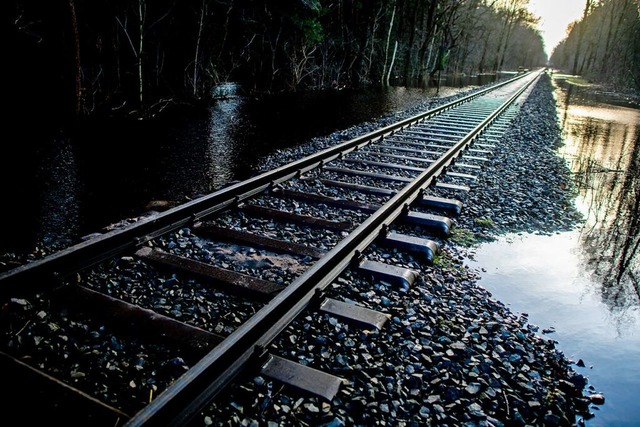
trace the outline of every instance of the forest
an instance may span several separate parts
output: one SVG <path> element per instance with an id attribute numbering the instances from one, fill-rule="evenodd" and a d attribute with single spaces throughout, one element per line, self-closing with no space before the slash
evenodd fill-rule
<path id="1" fill-rule="evenodd" d="M 215 84 L 227 81 L 239 82 L 252 95 L 277 92 L 380 85 L 430 86 L 440 74 L 467 75 L 545 66 L 547 61 L 542 38 L 536 27 L 538 19 L 527 10 L 528 0 L 145 0 L 4 0 L 3 6 L 10 21 L 10 35 L 7 55 L 9 72 L 7 95 L 15 115 L 43 114 L 70 117 L 104 114 L 153 115 L 171 105 L 207 101 Z M 588 1 L 583 20 L 575 24 L 567 39 L 553 55 L 555 66 L 573 66 L 593 78 L 605 75 L 614 82 L 638 85 L 639 45 L 637 0 Z"/>
<path id="2" fill-rule="evenodd" d="M 640 90 L 640 3 L 636 0 L 610 0 L 606 1 L 586 0 L 582 19 L 569 27 L 567 36 L 556 48 L 549 59 L 554 66 L 599 83 L 606 83 L 614 87 Z"/>

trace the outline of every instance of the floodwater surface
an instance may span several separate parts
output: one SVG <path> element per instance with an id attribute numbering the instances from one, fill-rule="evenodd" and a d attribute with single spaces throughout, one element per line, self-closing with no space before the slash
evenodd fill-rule
<path id="1" fill-rule="evenodd" d="M 575 231 L 559 233 L 552 236 L 523 234 L 504 236 L 494 242 L 484 244 L 475 250 L 469 262 L 470 266 L 479 270 L 481 277 L 479 283 L 515 312 L 528 313 L 530 323 L 550 331 L 545 337 L 559 341 L 556 347 L 575 363 L 581 360 L 585 366 L 574 366 L 576 371 L 587 377 L 593 391 L 605 394 L 605 404 L 592 408 L 593 418 L 585 422 L 589 426 L 639 426 L 640 420 L 640 298 L 640 110 L 611 100 L 596 98 L 583 89 L 556 78 L 554 82 L 558 114 L 564 144 L 558 151 L 576 178 L 578 194 L 575 201 L 577 209 L 584 215 L 584 221 Z"/>

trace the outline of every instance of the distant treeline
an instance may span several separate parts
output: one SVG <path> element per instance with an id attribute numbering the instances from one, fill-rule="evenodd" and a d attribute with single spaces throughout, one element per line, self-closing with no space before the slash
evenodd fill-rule
<path id="1" fill-rule="evenodd" d="M 581 20 L 575 23 L 569 28 L 567 38 L 556 47 L 550 59 L 553 66 L 575 74 L 579 74 L 595 82 L 606 83 L 619 87 L 640 89 L 640 3 L 636 0 L 585 0 L 584 14 Z"/>
<path id="2" fill-rule="evenodd" d="M 336 87 L 390 84 L 417 86 L 433 85 L 438 73 L 473 74 L 542 66 L 547 62 L 542 39 L 535 27 L 536 19 L 527 9 L 527 0 L 138 0 L 3 0 L 4 16 L 10 19 L 10 45 L 7 53 L 10 91 L 18 108 L 87 115 L 103 112 L 123 111 L 140 113 L 156 111 L 178 100 L 206 100 L 214 84 L 225 81 L 236 81 L 255 93 Z"/>

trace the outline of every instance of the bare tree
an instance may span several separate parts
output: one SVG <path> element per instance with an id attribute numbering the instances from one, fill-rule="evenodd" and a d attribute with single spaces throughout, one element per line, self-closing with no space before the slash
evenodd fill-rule
<path id="1" fill-rule="evenodd" d="M 82 85 L 82 69 L 80 53 L 80 37 L 78 28 L 78 24 L 76 12 L 75 0 L 68 0 L 68 4 L 70 12 L 74 48 L 75 74 L 75 114 L 80 115 L 82 111 L 82 94 L 83 90 Z"/>
<path id="2" fill-rule="evenodd" d="M 205 24 L 205 18 L 207 9 L 207 5 L 206 0 L 202 0 L 200 13 L 200 17 L 198 27 L 198 31 L 196 40 L 196 44 L 194 56 L 193 67 L 193 77 L 192 81 L 193 91 L 193 96 L 196 97 L 198 93 L 198 73 L 200 66 L 199 53 L 200 55 L 200 46 L 202 38 L 203 31 Z"/>
<path id="3" fill-rule="evenodd" d="M 511 39 L 511 35 L 515 26 L 521 22 L 526 21 L 530 22 L 535 19 L 527 10 L 529 0 L 500 0 L 497 5 L 503 16 L 503 25 L 501 29 L 498 48 L 495 58 L 493 70 L 497 71 L 501 69 L 504 63 L 506 55 Z"/>
<path id="4" fill-rule="evenodd" d="M 584 27 L 586 24 L 586 18 L 590 11 L 593 0 L 586 0 L 585 7 L 583 11 L 582 23 L 578 27 L 578 32 L 579 32 L 578 36 L 577 43 L 574 55 L 574 61 L 572 69 L 572 74 L 578 74 L 578 63 L 581 52 L 582 44 L 584 36 Z"/>
<path id="5" fill-rule="evenodd" d="M 143 97 L 144 91 L 143 58 L 144 48 L 144 27 L 146 12 L 146 5 L 145 0 L 138 0 L 138 13 L 139 39 L 137 56 L 138 62 L 138 71 L 139 93 L 139 99 L 140 107 L 144 109 L 144 101 Z"/>
<path id="6" fill-rule="evenodd" d="M 393 28 L 395 18 L 396 8 L 396 0 L 393 1 L 393 6 L 389 24 L 387 34 L 384 52 L 382 78 L 382 85 L 389 85 L 390 75 L 392 70 L 398 43 L 396 39 L 393 57 L 391 61 L 391 65 L 387 66 L 389 51 L 389 46 Z"/>

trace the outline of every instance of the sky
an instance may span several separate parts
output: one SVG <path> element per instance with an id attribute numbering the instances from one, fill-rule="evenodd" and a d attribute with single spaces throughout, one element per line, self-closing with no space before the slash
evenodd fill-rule
<path id="1" fill-rule="evenodd" d="M 541 18 L 539 26 L 545 45 L 545 51 L 549 57 L 555 47 L 566 35 L 566 29 L 569 23 L 581 18 L 586 0 L 530 0 L 529 5 L 529 10 L 535 15 Z"/>

